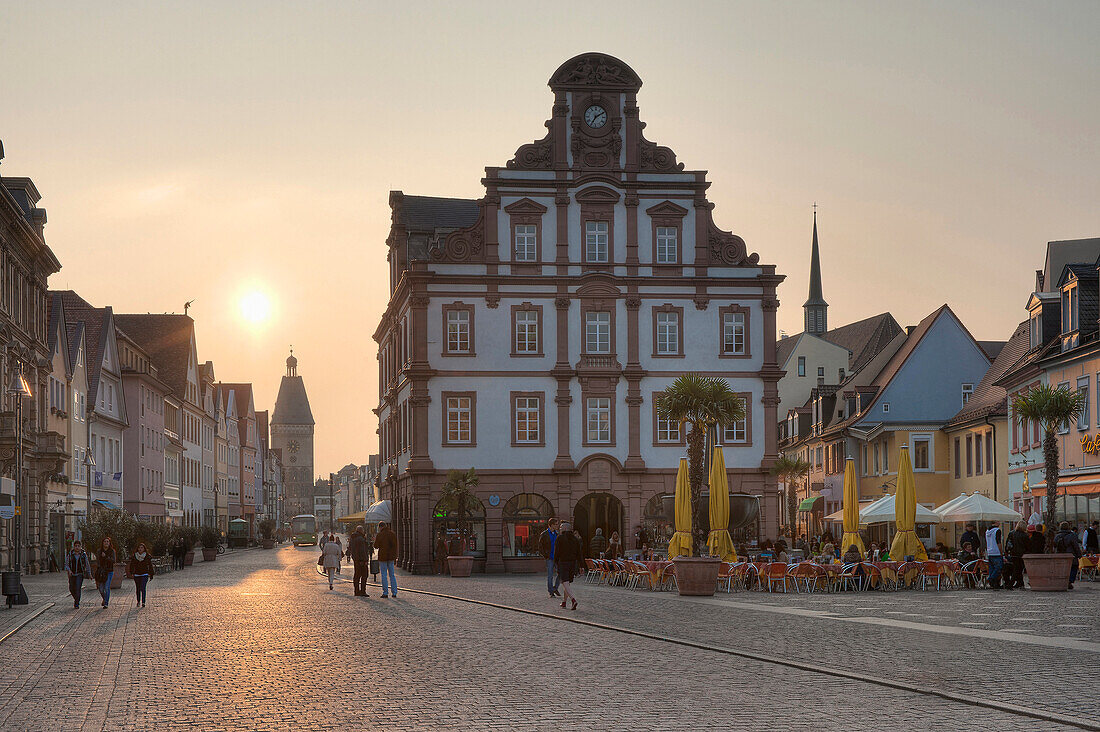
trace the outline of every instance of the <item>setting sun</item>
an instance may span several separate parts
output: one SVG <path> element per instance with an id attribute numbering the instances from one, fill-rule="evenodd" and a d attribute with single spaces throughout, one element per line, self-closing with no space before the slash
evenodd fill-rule
<path id="1" fill-rule="evenodd" d="M 259 291 L 252 291 L 243 296 L 240 301 L 240 312 L 242 317 L 247 321 L 254 324 L 264 323 L 270 317 L 271 309 L 271 304 L 269 298 L 263 293 Z"/>

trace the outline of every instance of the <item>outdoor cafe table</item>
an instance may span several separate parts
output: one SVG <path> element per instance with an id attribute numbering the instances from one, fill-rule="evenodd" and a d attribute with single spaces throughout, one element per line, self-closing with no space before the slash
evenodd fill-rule
<path id="1" fill-rule="evenodd" d="M 650 575 L 652 585 L 653 589 L 658 587 L 665 569 L 671 562 L 664 560 L 655 560 L 653 561 L 642 561 L 639 563 L 645 566 Z"/>

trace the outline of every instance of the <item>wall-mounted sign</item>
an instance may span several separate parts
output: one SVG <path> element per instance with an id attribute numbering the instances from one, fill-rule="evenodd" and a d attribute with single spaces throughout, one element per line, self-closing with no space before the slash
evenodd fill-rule
<path id="1" fill-rule="evenodd" d="M 488 499 L 489 504 L 494 507 L 498 506 L 500 503 L 500 499 L 499 495 L 491 495 Z"/>
<path id="2" fill-rule="evenodd" d="M 1085 454 L 1095 455 L 1100 454 L 1100 437 L 1084 435 L 1080 439 L 1082 450 Z"/>

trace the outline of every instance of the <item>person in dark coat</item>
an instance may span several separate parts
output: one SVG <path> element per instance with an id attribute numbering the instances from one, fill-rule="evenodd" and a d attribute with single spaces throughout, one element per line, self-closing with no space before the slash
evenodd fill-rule
<path id="1" fill-rule="evenodd" d="M 448 549 L 445 532 L 441 530 L 435 542 L 435 574 L 442 574 L 446 572 L 447 568 L 447 563 Z"/>
<path id="2" fill-rule="evenodd" d="M 146 607 L 147 585 L 154 573 L 151 557 L 144 542 L 139 542 L 131 559 L 128 566 L 128 573 L 135 583 L 136 601 L 138 606 Z"/>
<path id="3" fill-rule="evenodd" d="M 555 551 L 558 538 L 558 521 L 555 517 L 548 520 L 548 528 L 541 533 L 538 543 L 540 555 L 544 558 L 547 575 L 547 588 L 550 597 L 560 596 L 559 590 L 560 578 L 556 571 L 555 560 Z"/>
<path id="4" fill-rule="evenodd" d="M 1100 520 L 1094 520 L 1089 528 L 1087 528 L 1085 534 L 1084 548 L 1087 554 L 1096 554 L 1100 553 Z"/>
<path id="5" fill-rule="evenodd" d="M 603 535 L 602 528 L 596 528 L 595 533 L 589 543 L 591 555 L 596 558 L 602 558 L 608 547 L 608 539 Z"/>
<path id="6" fill-rule="evenodd" d="M 976 525 L 972 523 L 966 523 L 964 532 L 959 539 L 959 547 L 963 546 L 969 542 L 974 551 L 979 554 L 981 545 L 979 536 L 976 529 Z"/>
<path id="7" fill-rule="evenodd" d="M 1039 554 L 1045 553 L 1046 538 L 1042 530 L 1037 525 L 1029 525 L 1027 528 L 1029 542 L 1028 547 L 1028 553 Z"/>
<path id="8" fill-rule="evenodd" d="M 74 602 L 74 608 L 79 608 L 82 590 L 83 579 L 91 575 L 90 562 L 87 554 L 79 540 L 75 540 L 70 551 L 66 554 L 65 565 L 69 583 L 69 590 Z"/>
<path id="9" fill-rule="evenodd" d="M 1059 531 L 1055 536 L 1053 542 L 1055 553 L 1063 553 L 1072 554 L 1074 558 L 1070 571 L 1069 582 L 1069 589 L 1073 589 L 1078 570 L 1078 561 L 1084 553 L 1079 537 L 1071 528 L 1068 522 L 1063 521 L 1059 526 Z"/>
<path id="10" fill-rule="evenodd" d="M 583 560 L 581 545 L 575 533 L 571 529 L 569 522 L 564 521 L 560 524 L 561 532 L 555 543 L 554 558 L 558 574 L 564 594 L 561 607 L 565 608 L 568 601 L 572 602 L 571 609 L 577 609 L 577 599 L 571 588 L 573 582 Z"/>
<path id="11" fill-rule="evenodd" d="M 369 597 L 366 591 L 366 585 L 368 573 L 370 555 L 372 550 L 365 536 L 365 530 L 362 525 L 358 525 L 349 539 L 348 554 L 353 562 L 354 572 L 353 576 L 354 596 Z"/>
<path id="12" fill-rule="evenodd" d="M 117 554 L 110 536 L 105 536 L 97 553 L 96 582 L 102 598 L 102 608 L 109 607 L 111 583 L 113 579 L 114 567 L 117 560 Z"/>
<path id="13" fill-rule="evenodd" d="M 1024 568 L 1023 557 L 1029 548 L 1029 539 L 1023 522 L 1019 522 L 1008 535 L 1005 541 L 1006 572 L 1005 589 L 1024 588 Z"/>

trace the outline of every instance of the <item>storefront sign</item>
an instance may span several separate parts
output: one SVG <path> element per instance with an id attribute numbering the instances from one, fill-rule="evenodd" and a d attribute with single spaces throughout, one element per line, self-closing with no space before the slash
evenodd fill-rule
<path id="1" fill-rule="evenodd" d="M 1085 454 L 1095 455 L 1100 454 L 1100 437 L 1096 436 L 1092 436 L 1085 435 L 1080 438 L 1082 449 Z"/>

